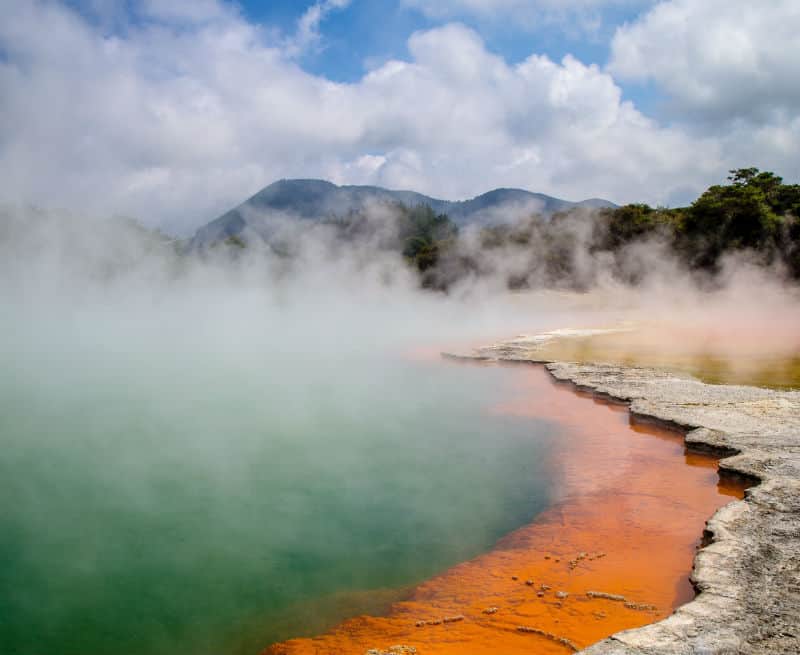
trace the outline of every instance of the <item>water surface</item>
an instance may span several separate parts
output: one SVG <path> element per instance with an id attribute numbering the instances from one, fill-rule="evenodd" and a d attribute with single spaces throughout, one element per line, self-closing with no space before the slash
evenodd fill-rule
<path id="1" fill-rule="evenodd" d="M 68 335 L 69 344 L 20 333 L 6 335 L 0 355 L 0 476 L 4 487 L 0 504 L 0 650 L 4 655 L 229 654 L 255 653 L 279 639 L 320 632 L 352 614 L 380 611 L 415 583 L 489 549 L 496 539 L 530 520 L 548 504 L 549 476 L 544 457 L 559 429 L 553 422 L 487 411 L 507 394 L 514 371 L 387 356 L 383 361 L 357 355 L 307 358 L 282 348 L 246 354 L 154 351 L 93 336 Z"/>

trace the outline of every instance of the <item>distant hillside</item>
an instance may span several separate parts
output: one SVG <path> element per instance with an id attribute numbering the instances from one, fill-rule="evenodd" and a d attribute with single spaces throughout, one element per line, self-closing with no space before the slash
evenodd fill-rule
<path id="1" fill-rule="evenodd" d="M 536 212 L 547 216 L 579 206 L 612 208 L 617 206 L 607 200 L 595 199 L 573 202 L 519 189 L 496 189 L 469 200 L 453 202 L 429 197 L 412 191 L 400 191 L 371 186 L 339 186 L 323 180 L 292 180 L 281 180 L 266 187 L 238 206 L 198 230 L 192 240 L 192 247 L 206 247 L 225 239 L 251 231 L 264 235 L 271 215 L 284 215 L 306 220 L 334 220 L 364 211 L 374 203 L 399 203 L 409 207 L 423 204 L 430 206 L 434 212 L 445 214 L 457 225 L 476 223 L 483 225 L 494 225 L 511 222 Z"/>

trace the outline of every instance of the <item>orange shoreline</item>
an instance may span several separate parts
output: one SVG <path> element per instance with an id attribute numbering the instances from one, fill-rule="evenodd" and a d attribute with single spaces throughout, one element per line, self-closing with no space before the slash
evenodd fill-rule
<path id="1" fill-rule="evenodd" d="M 625 406 L 601 400 L 554 381 L 542 366 L 518 366 L 517 389 L 508 401 L 488 411 L 552 419 L 564 432 L 549 458 L 558 483 L 554 503 L 530 523 L 500 540 L 492 551 L 458 565 L 416 587 L 405 601 L 395 603 L 385 617 L 362 616 L 349 619 L 320 637 L 289 640 L 269 647 L 263 655 L 362 655 L 370 649 L 385 651 L 397 644 L 412 646 L 419 655 L 491 654 L 561 654 L 590 645 L 620 630 L 638 627 L 663 618 L 695 595 L 688 577 L 706 520 L 719 507 L 744 494 L 742 482 L 719 479 L 715 457 L 685 451 L 682 434 L 665 428 L 633 422 Z"/>

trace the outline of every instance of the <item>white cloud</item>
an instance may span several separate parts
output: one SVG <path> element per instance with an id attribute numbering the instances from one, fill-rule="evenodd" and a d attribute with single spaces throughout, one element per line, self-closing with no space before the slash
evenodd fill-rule
<path id="1" fill-rule="evenodd" d="M 233 10 L 228 6 L 224 6 L 213 0 L 193 0 L 189 3 L 182 0 L 140 0 L 139 10 L 145 16 L 162 20 L 180 23 L 202 23 L 223 18 L 231 14 Z"/>
<path id="2" fill-rule="evenodd" d="M 613 40 L 609 70 L 619 78 L 636 81 L 653 80 L 667 92 L 674 109 L 717 120 L 742 118 L 760 121 L 781 118 L 780 114 L 797 115 L 800 111 L 800 4 L 795 0 L 773 0 L 758 3 L 730 0 L 671 0 L 661 3 L 633 23 L 620 27 Z"/>
<path id="3" fill-rule="evenodd" d="M 797 171 L 799 123 L 788 121 L 760 129 L 703 137 L 678 127 L 665 127 L 641 114 L 623 95 L 610 73 L 568 57 L 559 63 L 536 54 L 513 66 L 489 51 L 476 33 L 456 23 L 410 37 L 408 61 L 391 60 L 353 84 L 339 84 L 305 72 L 295 64 L 283 41 L 222 6 L 201 20 L 152 19 L 117 36 L 105 36 L 73 11 L 51 2 L 6 3 L 0 28 L 0 151 L 0 201 L 27 202 L 130 214 L 183 231 L 211 219 L 277 178 L 319 176 L 346 183 L 370 183 L 410 188 L 442 197 L 465 198 L 497 186 L 518 186 L 572 199 L 597 195 L 620 201 L 666 202 L 719 179 L 728 167 L 751 164 Z"/>

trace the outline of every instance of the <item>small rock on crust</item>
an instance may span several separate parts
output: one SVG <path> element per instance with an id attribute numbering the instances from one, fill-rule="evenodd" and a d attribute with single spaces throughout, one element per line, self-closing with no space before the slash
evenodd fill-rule
<path id="1" fill-rule="evenodd" d="M 517 626 L 516 629 L 518 632 L 538 635 L 565 646 L 574 652 L 578 652 L 579 648 L 576 644 L 568 639 L 540 629 L 528 626 Z"/>
<path id="2" fill-rule="evenodd" d="M 586 595 L 591 598 L 597 598 L 604 599 L 612 601 L 621 602 L 626 602 L 626 598 L 624 596 L 620 595 L 597 591 L 587 591 Z"/>
<path id="3" fill-rule="evenodd" d="M 368 650 L 365 655 L 414 655 L 418 652 L 414 646 L 400 645 L 389 646 L 388 650 L 383 650 L 376 648 Z"/>

